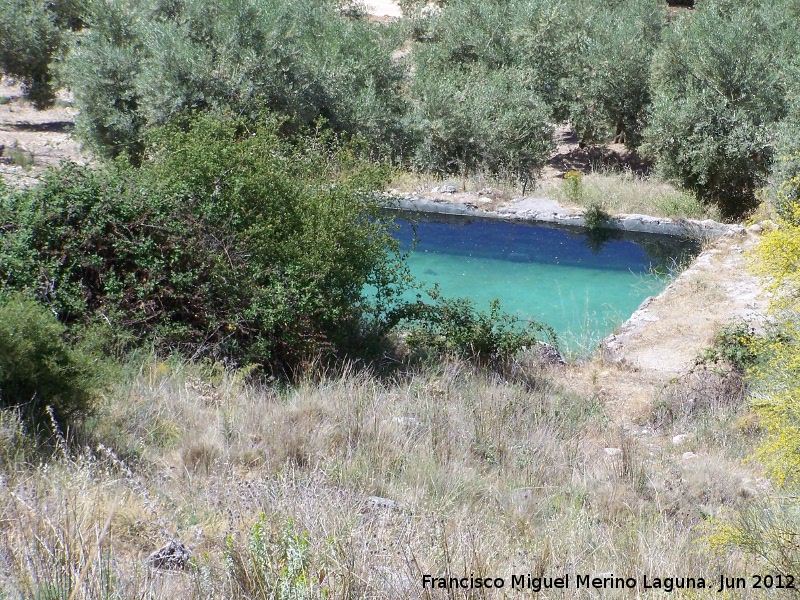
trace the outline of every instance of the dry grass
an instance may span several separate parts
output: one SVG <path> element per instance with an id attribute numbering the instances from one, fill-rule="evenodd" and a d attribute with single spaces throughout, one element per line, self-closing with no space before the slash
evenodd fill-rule
<path id="1" fill-rule="evenodd" d="M 454 362 L 392 384 L 355 372 L 309 380 L 291 389 L 247 384 L 233 373 L 204 370 L 196 366 L 150 361 L 110 399 L 92 435 L 106 445 L 55 454 L 40 464 L 30 455 L 17 421 L 5 416 L 0 431 L 5 438 L 0 498 L 0 597 L 17 598 L 119 598 L 391 598 L 500 597 L 494 594 L 423 591 L 422 575 L 546 575 L 614 573 L 632 577 L 706 575 L 745 572 L 738 556 L 706 557 L 701 545 L 704 518 L 746 502 L 743 467 L 711 442 L 695 461 L 685 461 L 651 429 L 615 429 L 599 399 L 576 396 L 551 384 L 547 372 L 528 370 L 513 383 Z M 179 539 L 193 551 L 192 565 L 185 571 L 160 571 L 147 566 L 146 556 L 171 539 Z M 596 597 L 573 589 L 565 596 L 544 592 L 541 597 Z M 631 597 L 620 590 L 603 597 Z"/>
<path id="2" fill-rule="evenodd" d="M 630 171 L 596 171 L 586 174 L 581 174 L 579 186 L 570 190 L 562 177 L 550 178 L 523 187 L 523 182 L 514 178 L 501 177 L 486 173 L 478 173 L 465 176 L 453 176 L 444 179 L 431 174 L 397 170 L 387 189 L 423 195 L 444 184 L 454 185 L 457 192 L 488 196 L 499 206 L 510 202 L 512 198 L 522 196 L 524 188 L 526 195 L 548 197 L 567 207 L 584 207 L 599 206 L 612 214 L 642 214 L 659 217 L 721 220 L 718 211 L 713 207 L 703 205 L 693 194 L 678 189 L 653 177 L 644 177 Z M 483 208 L 497 208 L 493 204 Z"/>
<path id="3" fill-rule="evenodd" d="M 397 169 L 391 179 L 388 188 L 410 193 L 423 194 L 428 193 L 434 188 L 443 184 L 450 184 L 456 187 L 457 192 L 464 193 L 472 193 L 489 192 L 491 196 L 501 200 L 509 200 L 513 197 L 522 195 L 523 183 L 518 178 L 495 175 L 488 172 L 482 172 L 472 173 L 464 176 L 454 175 L 443 177 L 430 173 L 403 170 Z M 533 184 L 529 183 L 525 188 L 529 196 L 533 191 Z"/>
<path id="4" fill-rule="evenodd" d="M 564 204 L 576 204 L 588 207 L 594 205 L 601 206 L 611 214 L 641 214 L 673 218 L 712 219 L 719 220 L 719 216 L 713 207 L 705 206 L 689 193 L 678 190 L 672 186 L 650 177 L 642 177 L 631 172 L 612 173 L 595 172 L 581 176 L 580 195 L 569 194 L 563 180 L 543 187 L 543 193 Z"/>

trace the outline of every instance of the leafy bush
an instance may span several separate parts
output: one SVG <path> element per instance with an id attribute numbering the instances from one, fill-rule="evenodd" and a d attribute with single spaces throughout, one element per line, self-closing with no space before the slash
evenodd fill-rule
<path id="1" fill-rule="evenodd" d="M 800 567 L 800 554 L 795 540 L 800 529 L 800 517 L 796 503 L 786 499 L 770 498 L 747 506 L 733 519 L 726 522 L 717 522 L 717 528 L 709 539 L 713 548 L 735 548 L 746 552 L 758 558 L 771 572 L 782 576 L 783 586 L 788 580 L 787 575 L 793 577 Z M 773 582 L 777 585 L 778 577 L 773 575 Z"/>
<path id="2" fill-rule="evenodd" d="M 372 283 L 384 300 L 404 278 L 388 222 L 379 215 L 380 206 L 370 191 L 380 186 L 384 171 L 359 160 L 351 147 L 337 147 L 335 140 L 285 141 L 276 134 L 282 123 L 271 120 L 256 126 L 242 119 L 207 114 L 173 127 L 154 131 L 148 140 L 148 155 L 138 170 L 119 163 L 97 171 L 71 164 L 45 175 L 42 185 L 7 195 L 0 207 L 0 226 L 6 231 L 0 250 L 0 278 L 8 288 L 25 291 L 52 307 L 64 323 L 86 323 L 100 318 L 143 339 L 155 339 L 165 347 L 247 363 L 260 363 L 287 373 L 318 354 L 330 354 L 358 342 L 362 315 L 368 308 L 361 297 L 365 284 Z"/>
<path id="3" fill-rule="evenodd" d="M 98 151 L 112 156 L 126 154 L 135 158 L 142 154 L 145 128 L 166 123 L 184 113 L 226 107 L 253 118 L 265 106 L 306 126 L 323 117 L 335 131 L 364 137 L 373 156 L 441 173 L 485 170 L 527 178 L 543 165 L 551 149 L 552 123 L 570 118 L 586 141 L 603 143 L 618 133 L 631 145 L 637 145 L 648 99 L 646 72 L 664 17 L 658 0 L 613 3 L 602 7 L 590 0 L 566 4 L 551 0 L 480 3 L 463 0 L 448 1 L 439 11 L 411 9 L 411 22 L 375 26 L 357 10 L 339 10 L 341 3 L 329 1 L 309 4 L 298 0 L 243 1 L 212 8 L 198 0 L 183 0 L 166 5 L 156 0 L 114 1 L 93 5 L 90 30 L 72 56 L 70 81 L 80 110 L 78 130 Z M 418 40 L 408 58 L 392 57 L 410 35 Z"/>
<path id="4" fill-rule="evenodd" d="M 716 333 L 711 347 L 705 350 L 701 357 L 701 362 L 724 362 L 728 364 L 740 373 L 744 373 L 748 368 L 754 365 L 757 359 L 756 347 L 757 343 L 757 337 L 753 327 L 743 322 L 737 322 L 722 328 Z"/>
<path id="5" fill-rule="evenodd" d="M 5 3 L 0 15 L 0 68 L 6 73 L 21 79 L 27 93 L 39 108 L 45 107 L 54 100 L 55 95 L 50 64 L 61 45 L 61 33 L 54 21 L 53 16 L 46 10 L 46 3 L 39 0 L 12 0 Z"/>
<path id="6" fill-rule="evenodd" d="M 569 57 L 566 53 L 570 33 L 576 25 L 559 3 L 552 0 L 513 0 L 506 2 L 473 2 L 469 0 L 451 0 L 439 11 L 422 12 L 413 22 L 412 28 L 419 31 L 413 53 L 418 74 L 421 68 L 432 80 L 437 76 L 447 77 L 454 71 L 492 72 L 498 69 L 510 69 L 522 72 L 524 83 L 551 109 L 555 108 L 561 98 L 560 81 L 564 74 Z M 564 115 L 560 115 L 554 120 L 563 120 Z M 412 91 L 413 98 L 420 97 Z"/>
<path id="7" fill-rule="evenodd" d="M 531 88 L 525 71 L 510 69 L 488 71 L 480 67 L 461 70 L 452 68 L 446 74 L 437 70 L 429 71 L 420 63 L 414 82 L 414 92 L 419 99 L 419 108 L 415 116 L 420 139 L 415 158 L 416 165 L 426 170 L 442 173 L 466 173 L 482 170 L 525 178 L 531 177 L 545 164 L 552 148 L 552 127 L 549 122 L 548 109 Z"/>
<path id="8" fill-rule="evenodd" d="M 551 342 L 555 340 L 554 332 L 548 327 L 533 321 L 522 322 L 513 316 L 502 312 L 499 300 L 491 301 L 489 312 L 477 311 L 471 301 L 465 298 L 443 298 L 436 287 L 428 292 L 434 304 L 419 303 L 406 307 L 407 313 L 401 327 L 406 331 L 405 342 L 411 350 L 456 356 L 470 360 L 481 366 L 497 367 L 513 358 L 520 351 L 536 344 L 539 338 L 546 338 Z"/>
<path id="9" fill-rule="evenodd" d="M 794 123 L 794 119 L 789 119 L 783 123 L 779 129 L 779 133 L 776 151 L 777 155 L 773 165 L 768 196 L 778 216 L 784 223 L 792 225 L 800 225 L 800 146 L 797 142 L 800 128 Z"/>
<path id="10" fill-rule="evenodd" d="M 757 189 L 765 183 L 773 155 L 772 130 L 786 112 L 786 90 L 777 65 L 782 65 L 775 31 L 780 26 L 769 21 L 750 3 L 735 5 L 724 0 L 706 2 L 691 13 L 686 13 L 676 21 L 654 59 L 651 80 L 653 99 L 650 124 L 645 133 L 648 151 L 658 159 L 658 168 L 664 175 L 696 193 L 701 200 L 719 207 L 724 218 L 735 218 L 755 207 Z"/>
<path id="11" fill-rule="evenodd" d="M 649 69 L 655 49 L 660 39 L 664 20 L 664 6 L 660 0 L 629 0 L 608 3 L 586 2 L 563 3 L 563 38 L 569 58 L 565 65 L 560 86 L 562 91 L 562 113 L 568 117 L 580 139 L 586 144 L 604 144 L 614 139 L 635 149 L 639 144 L 647 116 L 646 112 L 650 102 Z"/>
<path id="12" fill-rule="evenodd" d="M 415 166 L 444 174 L 483 169 L 528 178 L 544 164 L 552 149 L 552 123 L 570 120 L 584 143 L 608 143 L 614 136 L 634 147 L 639 143 L 649 101 L 647 72 L 664 20 L 663 6 L 656 0 L 605 3 L 583 0 L 567 3 L 550 0 L 516 0 L 508 2 L 474 2 L 467 0 L 452 0 L 439 11 L 413 11 L 412 28 L 418 43 L 413 48 L 414 74 L 409 91 L 414 109 L 411 117 L 416 133 Z"/>
<path id="13" fill-rule="evenodd" d="M 212 5 L 198 0 L 180 0 L 166 4 L 158 0 L 115 1 L 93 4 L 90 31 L 72 57 L 70 81 L 80 111 L 78 129 L 97 148 L 112 156 L 120 154 L 138 155 L 142 152 L 143 126 L 165 124 L 185 113 L 226 107 L 254 119 L 264 108 L 291 117 L 296 125 L 311 125 L 322 116 L 335 130 L 367 138 L 375 154 L 402 152 L 404 144 L 398 123 L 404 108 L 397 90 L 403 71 L 389 56 L 399 42 L 392 27 L 375 28 L 364 18 L 348 18 L 330 1 L 309 3 L 298 0 L 245 0 Z"/>
<path id="14" fill-rule="evenodd" d="M 563 186 L 566 192 L 566 195 L 569 201 L 579 205 L 583 197 L 582 175 L 579 171 L 571 170 L 564 175 L 564 182 Z"/>
<path id="15" fill-rule="evenodd" d="M 592 231 L 605 228 L 606 224 L 610 220 L 611 216 L 603 207 L 603 206 L 597 203 L 592 203 L 588 209 L 584 213 L 583 217 L 587 227 Z"/>
<path id="16" fill-rule="evenodd" d="M 69 37 L 69 31 L 80 29 L 83 25 L 83 15 L 86 3 L 81 0 L 5 0 L 0 11 L 0 70 L 21 80 L 27 94 L 38 108 L 44 108 L 55 101 L 56 80 L 52 64 L 64 53 Z"/>
<path id="17" fill-rule="evenodd" d="M 132 157 L 136 163 L 144 151 L 144 128 L 147 122 L 142 108 L 143 99 L 135 86 L 144 52 L 127 7 L 120 3 L 94 2 L 90 16 L 91 26 L 81 43 L 71 54 L 67 63 L 67 78 L 75 93 L 75 101 L 79 111 L 76 117 L 76 132 L 99 156 L 114 156 L 123 155 Z"/>
<path id="18" fill-rule="evenodd" d="M 99 372 L 90 355 L 64 341 L 66 329 L 51 313 L 31 300 L 17 295 L 0 303 L 0 409 L 17 409 L 34 431 L 49 430 L 54 422 L 61 428 L 68 428 L 78 423 L 91 412 L 98 393 Z"/>
<path id="19" fill-rule="evenodd" d="M 448 3 L 440 12 L 429 12 L 418 20 L 415 27 L 431 33 L 420 36 L 422 41 L 413 47 L 414 75 L 409 92 L 415 109 L 410 117 L 416 134 L 414 164 L 423 170 L 441 173 L 462 173 L 484 170 L 527 179 L 544 165 L 552 148 L 551 108 L 541 93 L 546 86 L 535 67 L 523 63 L 522 58 L 527 52 L 523 44 L 515 44 L 509 23 L 515 20 L 518 3 L 476 3 L 459 0 Z M 531 4 L 531 20 L 535 21 L 541 9 L 539 1 Z M 543 69 L 551 65 L 543 60 Z"/>
<path id="20" fill-rule="evenodd" d="M 777 229 L 765 233 L 756 253 L 756 272 L 766 277 L 766 289 L 772 293 L 771 308 L 775 318 L 776 333 L 761 341 L 755 348 L 760 361 L 749 373 L 754 387 L 753 404 L 768 433 L 758 450 L 758 457 L 765 466 L 767 472 L 779 485 L 793 489 L 800 487 L 800 451 L 796 443 L 800 430 L 800 339 L 800 241 L 800 225 L 796 215 L 800 214 L 800 205 L 794 203 L 788 211 L 795 218 L 779 221 Z"/>
<path id="21" fill-rule="evenodd" d="M 767 474 L 782 492 L 764 500 L 761 504 L 742 511 L 736 518 L 721 522 L 711 541 L 718 546 L 735 546 L 758 557 L 772 569 L 782 574 L 794 574 L 800 562 L 796 540 L 800 529 L 797 492 L 800 485 L 800 449 L 797 442 L 800 431 L 800 296 L 800 227 L 798 204 L 787 195 L 786 212 L 790 219 L 779 219 L 778 228 L 765 233 L 754 255 L 756 271 L 766 276 L 768 290 L 772 292 L 771 310 L 777 334 L 760 340 L 754 347 L 758 360 L 748 371 L 751 393 L 751 404 L 765 432 L 755 454 Z M 775 181 L 776 188 L 791 191 L 794 186 L 792 170 L 788 170 L 788 181 Z"/>

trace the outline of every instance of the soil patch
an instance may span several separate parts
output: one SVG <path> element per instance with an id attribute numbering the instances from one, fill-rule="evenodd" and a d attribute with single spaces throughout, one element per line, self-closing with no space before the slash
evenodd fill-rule
<path id="1" fill-rule="evenodd" d="M 74 125 L 74 118 L 77 112 L 72 106 L 71 93 L 60 91 L 55 107 L 38 112 L 24 97 L 20 85 L 9 78 L 3 78 L 0 82 L 0 144 L 0 177 L 10 184 L 29 185 L 37 181 L 38 177 L 46 168 L 57 165 L 66 159 L 83 164 L 89 162 L 91 157 L 71 135 Z"/>

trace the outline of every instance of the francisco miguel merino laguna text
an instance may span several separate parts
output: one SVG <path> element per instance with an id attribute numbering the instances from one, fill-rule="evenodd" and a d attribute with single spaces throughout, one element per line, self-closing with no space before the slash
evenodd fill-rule
<path id="1" fill-rule="evenodd" d="M 655 577 L 643 575 L 641 581 L 633 577 L 616 577 L 612 574 L 603 576 L 565 574 L 559 577 L 537 577 L 530 574 L 513 575 L 509 578 L 477 576 L 473 572 L 469 576 L 459 577 L 440 577 L 429 575 L 423 575 L 422 580 L 423 589 L 500 589 L 508 587 L 513 590 L 525 590 L 536 592 L 552 589 L 630 589 L 638 587 L 669 592 L 678 589 L 706 589 L 710 587 L 704 577 Z"/>

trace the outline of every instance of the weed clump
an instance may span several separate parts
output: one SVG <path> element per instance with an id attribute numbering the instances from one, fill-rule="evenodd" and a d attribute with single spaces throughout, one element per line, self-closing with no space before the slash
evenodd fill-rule
<path id="1" fill-rule="evenodd" d="M 226 541 L 225 558 L 228 575 L 236 597 L 290 598 L 300 600 L 326 596 L 325 587 L 321 584 L 325 577 L 324 571 L 313 573 L 307 531 L 297 531 L 293 520 L 289 519 L 282 531 L 274 531 L 273 526 L 263 513 L 253 526 L 245 548 L 240 547 L 230 535 Z"/>
<path id="2" fill-rule="evenodd" d="M 574 203 L 579 204 L 583 198 L 582 174 L 579 171 L 571 170 L 564 175 L 564 186 L 568 200 Z"/>
<path id="3" fill-rule="evenodd" d="M 590 231 L 594 231 L 605 228 L 611 216 L 600 204 L 594 203 L 584 212 L 583 218 Z"/>
<path id="4" fill-rule="evenodd" d="M 757 336 L 752 326 L 743 322 L 737 322 L 721 328 L 715 336 L 711 347 L 706 349 L 698 359 L 698 363 L 713 363 L 717 364 L 723 362 L 729 365 L 740 374 L 744 374 L 747 368 L 755 364 L 758 358 L 756 347 Z"/>

